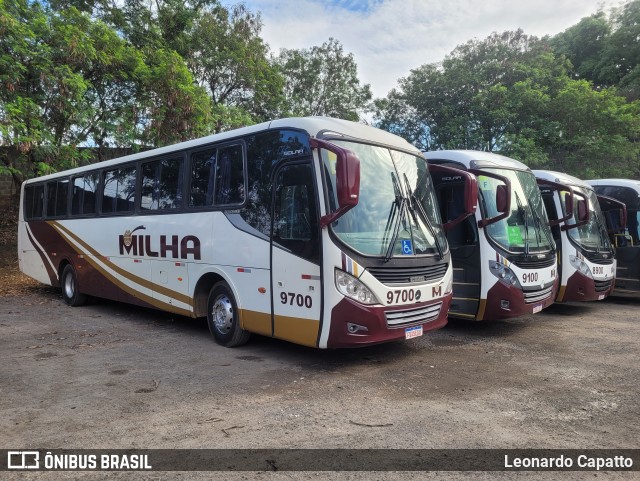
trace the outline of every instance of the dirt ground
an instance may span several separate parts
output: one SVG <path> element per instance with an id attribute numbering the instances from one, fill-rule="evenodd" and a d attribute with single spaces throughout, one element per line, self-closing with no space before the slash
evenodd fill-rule
<path id="1" fill-rule="evenodd" d="M 80 308 L 66 307 L 57 291 L 21 278 L 18 290 L 4 283 L 9 278 L 20 279 L 9 250 L 0 251 L 3 281 L 0 302 L 0 449 L 248 448 L 638 448 L 640 439 L 639 366 L 640 338 L 640 300 L 614 297 L 598 303 L 555 305 L 533 316 L 491 323 L 450 322 L 448 327 L 414 340 L 354 350 L 320 351 L 254 335 L 248 345 L 233 349 L 217 346 L 209 335 L 205 322 L 101 300 Z M 634 479 L 638 473 L 587 472 L 557 473 L 345 473 L 149 473 L 145 479 L 436 479 Z M 77 479 L 78 473 L 31 473 L 13 478 L 4 473 L 2 479 Z M 90 473 L 86 478 L 141 479 L 140 475 L 125 473 Z"/>

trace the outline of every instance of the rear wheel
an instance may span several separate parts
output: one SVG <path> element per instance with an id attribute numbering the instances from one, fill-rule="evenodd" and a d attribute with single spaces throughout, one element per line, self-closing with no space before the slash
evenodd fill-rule
<path id="1" fill-rule="evenodd" d="M 66 304 L 74 307 L 83 305 L 86 302 L 87 296 L 80 293 L 78 283 L 77 276 L 75 270 L 71 264 L 67 264 L 63 270 L 61 278 L 61 284 L 62 296 Z"/>
<path id="2" fill-rule="evenodd" d="M 237 306 L 233 295 L 228 285 L 224 282 L 218 282 L 211 290 L 208 298 L 207 317 L 209 329 L 215 340 L 220 344 L 227 347 L 234 347 L 242 345 L 246 343 L 250 337 L 250 333 L 240 327 Z"/>

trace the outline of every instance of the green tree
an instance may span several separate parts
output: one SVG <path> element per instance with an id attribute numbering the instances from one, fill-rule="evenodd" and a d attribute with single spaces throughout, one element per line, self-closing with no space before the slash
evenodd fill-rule
<path id="1" fill-rule="evenodd" d="M 357 121 L 372 97 L 372 93 L 369 84 L 361 85 L 357 73 L 357 66 L 352 53 L 346 53 L 338 40 L 331 38 L 321 46 L 308 49 L 283 49 L 276 60 L 285 79 L 284 89 L 288 110 L 294 115 L 320 115 L 343 118 Z"/>
<path id="2" fill-rule="evenodd" d="M 199 84 L 205 87 L 209 93 L 215 115 L 215 130 L 217 131 L 266 120 L 275 116 L 282 110 L 282 93 L 283 79 L 276 67 L 270 63 L 268 57 L 269 49 L 260 36 L 262 25 L 260 16 L 251 12 L 243 5 L 237 5 L 230 9 L 218 6 L 202 13 L 194 26 L 189 52 L 186 58 L 188 64 Z"/>
<path id="3" fill-rule="evenodd" d="M 557 53 L 564 55 L 572 62 L 574 76 L 593 82 L 596 87 L 617 87 L 620 94 L 625 95 L 628 100 L 640 99 L 640 0 L 633 0 L 616 9 L 612 9 L 608 16 L 602 11 L 583 19 L 577 24 L 552 38 L 550 43 Z"/>
<path id="4" fill-rule="evenodd" d="M 157 51 L 153 58 L 147 57 L 104 23 L 73 7 L 55 11 L 40 3 L 24 0 L 0 1 L 0 141 L 4 147 L 1 160 L 2 170 L 13 174 L 16 184 L 33 175 L 74 166 L 88 161 L 89 152 L 79 146 L 106 147 L 116 145 L 159 145 L 192 137 L 205 131 L 210 117 L 210 109 L 204 89 L 197 86 L 181 58 Z"/>
<path id="5" fill-rule="evenodd" d="M 516 85 L 520 91 L 538 90 L 543 93 L 557 87 L 557 78 L 566 74 L 565 65 L 549 53 L 547 46 L 536 38 L 527 36 L 521 31 L 493 34 L 483 41 L 473 40 L 459 46 L 440 64 L 427 64 L 413 70 L 409 76 L 399 81 L 399 88 L 392 91 L 386 100 L 376 100 L 374 113 L 377 125 L 400 134 L 424 149 L 458 148 L 484 150 L 500 150 L 512 144 L 515 136 L 524 134 L 541 122 L 531 117 L 545 112 L 539 106 L 529 101 L 537 96 L 530 94 L 522 100 L 512 94 Z M 418 118 L 406 119 L 404 112 L 411 112 Z M 522 112 L 527 107 L 528 113 Z M 406 125 L 409 129 L 405 134 Z"/>
<path id="6" fill-rule="evenodd" d="M 550 39 L 550 44 L 556 53 L 565 56 L 571 63 L 570 73 L 574 78 L 585 79 L 597 84 L 599 80 L 596 70 L 606 47 L 607 40 L 611 32 L 611 26 L 606 15 L 602 10 L 590 16 L 583 18 L 575 25 Z"/>
<path id="7" fill-rule="evenodd" d="M 174 51 L 183 58 L 195 81 L 208 92 L 212 118 L 211 129 L 218 131 L 265 120 L 276 116 L 282 111 L 283 101 L 282 91 L 283 79 L 278 69 L 269 60 L 269 48 L 260 36 L 262 25 L 261 16 L 250 11 L 242 4 L 227 8 L 215 0 L 156 0 L 151 4 L 145 0 L 126 0 L 117 3 L 106 0 L 98 0 L 91 9 L 93 13 L 114 27 L 152 62 L 157 51 Z M 57 0 L 78 3 L 84 0 Z"/>
<path id="8" fill-rule="evenodd" d="M 563 55 L 555 55 L 546 40 L 529 37 L 519 31 L 493 35 L 482 41 L 474 40 L 458 47 L 440 64 L 425 65 L 411 72 L 387 98 L 375 100 L 375 122 L 381 127 L 399 134 L 423 149 L 433 150 L 442 148 L 486 150 L 497 152 L 520 159 L 533 167 L 549 167 L 586 177 L 592 173 L 608 171 L 636 175 L 633 166 L 638 164 L 638 102 L 630 103 L 618 95 L 616 88 L 601 88 L 597 91 L 587 80 L 572 80 L 568 74 L 570 66 Z"/>

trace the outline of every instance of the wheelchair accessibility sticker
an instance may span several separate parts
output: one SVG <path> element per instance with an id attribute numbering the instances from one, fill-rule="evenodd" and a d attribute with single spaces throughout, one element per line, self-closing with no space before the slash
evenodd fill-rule
<path id="1" fill-rule="evenodd" d="M 405 255 L 413 255 L 413 251 L 412 244 L 411 240 L 401 240 L 402 246 L 402 253 Z"/>

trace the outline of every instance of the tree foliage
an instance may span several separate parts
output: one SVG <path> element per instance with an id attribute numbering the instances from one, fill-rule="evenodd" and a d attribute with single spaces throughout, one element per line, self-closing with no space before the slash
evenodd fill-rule
<path id="1" fill-rule="evenodd" d="M 341 43 L 335 39 L 331 38 L 321 46 L 308 49 L 283 49 L 276 60 L 285 78 L 284 92 L 288 111 L 293 115 L 319 115 L 342 118 L 356 121 L 373 96 L 369 84 L 361 85 L 357 73 L 357 66 L 352 54 L 345 53 Z"/>
<path id="2" fill-rule="evenodd" d="M 551 38 L 551 44 L 557 52 L 566 56 L 571 62 L 576 76 L 593 82 L 596 87 L 615 87 L 630 100 L 640 99 L 640 0 L 633 0 L 614 10 L 609 17 L 601 11 L 589 17 L 583 18 L 578 24 Z"/>
<path id="3" fill-rule="evenodd" d="M 638 145 L 640 103 L 627 102 L 614 87 L 595 89 L 589 81 L 572 79 L 569 73 L 571 65 L 564 56 L 555 54 L 547 39 L 538 39 L 517 31 L 492 35 L 482 41 L 474 40 L 458 47 L 440 64 L 426 64 L 410 72 L 387 97 L 375 101 L 375 120 L 378 126 L 397 133 L 425 150 L 447 149 L 470 149 L 494 151 L 520 159 L 532 166 L 556 169 L 582 177 L 605 175 L 639 176 Z"/>

